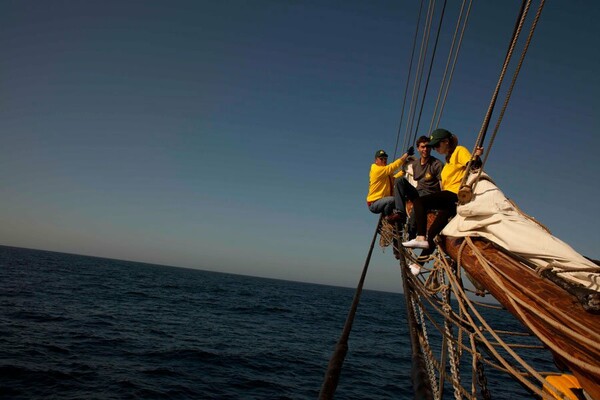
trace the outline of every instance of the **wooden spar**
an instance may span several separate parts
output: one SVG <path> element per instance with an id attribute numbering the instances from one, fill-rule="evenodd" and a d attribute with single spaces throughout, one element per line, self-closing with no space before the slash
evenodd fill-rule
<path id="1" fill-rule="evenodd" d="M 478 238 L 471 238 L 477 250 L 482 253 L 487 261 L 500 271 L 495 278 L 486 272 L 472 249 L 468 246 L 464 247 L 461 254 L 460 264 L 476 281 L 482 285 L 529 330 L 540 332 L 538 336 L 551 350 L 557 363 L 565 366 L 575 375 L 586 392 L 594 399 L 600 399 L 600 350 L 595 346 L 585 343 L 573 335 L 578 334 L 593 341 L 598 340 L 591 335 L 598 335 L 600 328 L 600 315 L 587 312 L 575 297 L 550 281 L 541 277 L 533 270 L 503 253 L 486 240 Z M 460 247 L 465 239 L 445 237 L 443 243 L 445 252 L 457 262 Z M 517 308 L 509 299 L 509 295 L 522 301 L 533 308 L 533 311 L 523 307 Z M 556 329 L 547 321 L 550 317 L 561 325 L 569 328 L 569 332 Z M 565 352 L 568 356 L 563 356 L 552 350 L 552 345 Z M 566 316 L 577 322 L 579 326 L 570 322 Z M 520 286 L 528 287 L 525 292 Z M 544 302 L 537 301 L 536 297 L 544 300 Z M 578 361 L 592 366 L 581 365 Z"/>

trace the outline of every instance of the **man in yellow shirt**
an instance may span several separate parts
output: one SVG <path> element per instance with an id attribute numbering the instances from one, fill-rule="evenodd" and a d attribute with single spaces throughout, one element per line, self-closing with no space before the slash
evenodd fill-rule
<path id="1" fill-rule="evenodd" d="M 395 174 L 400 175 L 402 174 L 401 168 L 405 163 L 408 157 L 414 153 L 414 149 L 412 146 L 406 153 L 396 160 L 389 164 L 387 163 L 388 157 L 387 153 L 383 150 L 378 150 L 375 154 L 375 160 L 371 167 L 369 177 L 369 191 L 366 199 L 369 209 L 372 213 L 379 214 L 381 213 L 391 221 L 401 220 L 404 216 L 403 210 L 398 210 L 398 213 L 394 213 L 395 208 L 395 199 L 393 195 L 393 189 Z"/>

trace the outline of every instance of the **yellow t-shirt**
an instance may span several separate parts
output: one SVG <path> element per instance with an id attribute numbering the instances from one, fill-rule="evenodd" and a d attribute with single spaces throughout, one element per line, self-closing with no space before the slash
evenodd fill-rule
<path id="1" fill-rule="evenodd" d="M 372 163 L 369 176 L 369 191 L 367 197 L 367 202 L 372 202 L 380 199 L 384 197 L 393 195 L 393 190 L 394 172 L 404 164 L 403 158 L 399 158 L 386 166 L 379 166 Z"/>
<path id="2" fill-rule="evenodd" d="M 450 191 L 458 194 L 463 177 L 466 172 L 466 167 L 471 158 L 471 154 L 468 149 L 462 146 L 457 146 L 451 156 L 449 160 L 444 166 L 441 172 L 441 184 L 442 190 Z"/>

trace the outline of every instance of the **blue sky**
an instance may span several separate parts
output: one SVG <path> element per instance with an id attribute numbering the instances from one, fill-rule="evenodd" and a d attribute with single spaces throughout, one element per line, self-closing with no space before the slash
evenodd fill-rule
<path id="1" fill-rule="evenodd" d="M 365 206 L 369 167 L 376 149 L 383 148 L 393 155 L 419 2 L 413 1 L 29 1 L 4 1 L 0 7 L 0 217 L 0 244 L 260 276 L 355 287 L 378 219 Z M 584 255 L 600 259 L 598 226 L 599 108 L 598 48 L 600 5 L 592 1 L 548 1 L 486 168 L 508 197 Z M 474 2 L 441 125 L 458 135 L 462 144 L 472 148 L 494 89 L 519 7 L 518 2 Z M 426 134 L 460 3 L 449 2 L 419 134 Z M 396 291 L 401 289 L 399 269 L 389 250 L 383 253 L 377 247 L 367 279 L 367 288 Z"/>

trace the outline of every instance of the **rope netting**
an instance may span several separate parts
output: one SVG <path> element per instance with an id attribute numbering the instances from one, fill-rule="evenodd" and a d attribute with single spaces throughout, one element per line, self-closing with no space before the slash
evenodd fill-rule
<path id="1" fill-rule="evenodd" d="M 457 399 L 490 399 L 490 393 L 487 383 L 488 372 L 508 375 L 529 392 L 542 399 L 571 398 L 546 380 L 548 376 L 563 374 L 553 364 L 552 353 L 547 351 L 549 347 L 554 353 L 586 368 L 597 368 L 575 359 L 554 345 L 539 332 L 524 331 L 521 324 L 505 309 L 499 305 L 472 300 L 470 293 L 485 294 L 467 288 L 471 283 L 461 267 L 461 256 L 455 261 L 438 246 L 430 261 L 418 276 L 403 272 L 411 301 L 406 310 L 418 319 L 420 350 L 426 360 L 429 381 L 436 386 L 432 399 L 441 399 L 450 393 Z M 459 251 L 460 255 L 467 246 L 476 253 L 480 263 L 492 274 L 498 274 L 499 268 L 492 263 L 474 246 L 472 241 L 467 238 Z M 416 255 L 408 249 L 395 247 L 402 268 L 406 268 L 407 260 L 417 260 Z M 597 332 L 589 332 L 591 339 L 578 335 L 581 340 L 591 346 L 600 346 Z M 559 326 L 550 315 L 541 315 L 546 322 L 561 330 L 570 330 L 573 336 L 578 336 L 567 326 Z M 531 362 L 539 364 L 544 350 L 547 356 L 546 364 L 548 371 L 540 371 Z M 515 297 L 513 301 L 518 308 L 524 309 L 532 306 Z M 514 330 L 505 330 L 508 324 L 520 329 Z M 402 241 L 402 237 L 394 237 L 394 243 Z M 505 322 L 513 320 L 513 324 Z"/>

